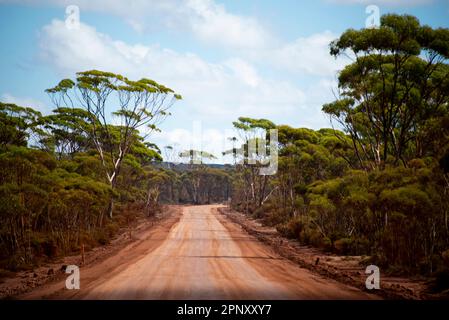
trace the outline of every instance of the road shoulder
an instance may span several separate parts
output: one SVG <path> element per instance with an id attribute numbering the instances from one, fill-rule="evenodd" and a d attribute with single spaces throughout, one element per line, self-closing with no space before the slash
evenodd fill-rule
<path id="1" fill-rule="evenodd" d="M 133 228 L 131 234 L 128 229 L 122 232 L 108 244 L 93 249 L 85 254 L 85 264 L 82 264 L 81 255 L 67 256 L 30 271 L 20 272 L 0 285 L 0 299 L 50 299 L 71 297 L 77 294 L 65 289 L 65 280 L 67 276 L 64 271 L 66 265 L 79 265 L 83 287 L 89 286 L 91 282 L 100 280 L 106 274 L 110 275 L 118 272 L 127 265 L 154 250 L 163 242 L 173 226 L 178 222 L 182 214 L 182 206 L 172 205 L 166 206 L 164 214 L 155 218 L 143 219 Z M 146 241 L 151 238 L 151 242 Z"/>
<path id="2" fill-rule="evenodd" d="M 365 267 L 361 261 L 361 257 L 344 257 L 326 253 L 318 249 L 307 246 L 301 246 L 297 241 L 284 238 L 273 228 L 263 226 L 261 223 L 227 207 L 220 207 L 217 211 L 226 218 L 238 225 L 249 234 L 270 247 L 279 255 L 293 262 L 299 266 L 319 275 L 359 289 L 367 293 L 368 291 L 365 286 L 365 281 L 367 276 L 365 273 Z M 376 294 L 387 299 L 424 299 L 426 286 L 424 280 L 415 280 L 404 278 L 386 276 L 381 278 L 381 290 L 376 290 Z"/>

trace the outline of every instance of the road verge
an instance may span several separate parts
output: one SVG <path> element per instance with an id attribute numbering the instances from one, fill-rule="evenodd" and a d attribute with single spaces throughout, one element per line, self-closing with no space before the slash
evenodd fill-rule
<path id="1" fill-rule="evenodd" d="M 264 226 L 258 221 L 227 207 L 218 208 L 218 212 L 233 222 L 239 225 L 249 234 L 255 237 L 260 241 L 270 246 L 281 256 L 293 262 L 302 267 L 322 276 L 336 280 L 340 282 L 357 288 L 366 292 L 372 292 L 366 289 L 365 282 L 366 279 L 365 268 L 370 263 L 364 262 L 368 259 L 358 256 L 337 256 L 309 246 L 302 246 L 298 241 L 289 239 L 283 237 L 273 228 Z M 414 300 L 434 298 L 439 298 L 430 295 L 425 292 L 427 287 L 425 280 L 386 276 L 381 275 L 381 289 L 375 291 L 374 293 L 387 299 L 403 299 Z"/>

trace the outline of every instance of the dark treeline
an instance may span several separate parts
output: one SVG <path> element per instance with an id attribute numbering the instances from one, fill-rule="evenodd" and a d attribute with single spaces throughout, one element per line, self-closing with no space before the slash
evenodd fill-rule
<path id="1" fill-rule="evenodd" d="M 228 201 L 231 196 L 232 180 L 231 180 L 233 169 L 230 165 L 222 166 L 213 166 L 205 164 L 201 163 L 196 164 L 190 163 L 186 164 L 182 163 L 177 164 L 164 162 L 155 165 L 155 167 L 163 168 L 165 173 L 169 176 L 159 189 L 160 195 L 159 200 L 161 203 L 182 204 L 203 204 L 220 203 Z"/>
<path id="2" fill-rule="evenodd" d="M 276 125 L 267 120 L 243 118 L 233 124 L 247 144 L 256 139 L 261 146 L 267 144 L 266 129 L 278 128 L 278 173 L 272 176 L 259 175 L 258 171 L 266 157 L 259 157 L 257 164 L 249 164 L 248 159 L 255 156 L 247 151 L 239 158 L 234 181 L 233 207 L 239 210 L 263 219 L 266 223 L 277 227 L 280 232 L 305 244 L 320 247 L 339 254 L 372 256 L 371 260 L 385 270 L 427 274 L 449 269 L 449 82 L 449 29 L 433 29 L 422 25 L 412 16 L 384 15 L 378 29 L 347 30 L 329 46 L 333 56 L 347 55 L 354 60 L 338 74 L 338 95 L 334 102 L 324 105 L 323 110 L 341 131 L 330 129 L 315 130 Z"/>

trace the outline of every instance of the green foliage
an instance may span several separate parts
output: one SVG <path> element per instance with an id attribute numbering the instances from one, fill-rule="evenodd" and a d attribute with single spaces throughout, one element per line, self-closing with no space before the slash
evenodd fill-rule
<path id="1" fill-rule="evenodd" d="M 268 223 L 274 222 L 280 232 L 289 237 L 297 238 L 300 242 L 326 248 L 338 254 L 371 255 L 372 261 L 384 267 L 405 272 L 427 274 L 447 268 L 449 199 L 448 153 L 449 141 L 449 113 L 448 74 L 449 30 L 421 26 L 418 20 L 411 16 L 386 15 L 381 18 L 381 27 L 377 29 L 348 30 L 330 45 L 331 54 L 336 56 L 349 52 L 355 55 L 355 62 L 345 67 L 338 75 L 341 96 L 335 101 L 323 106 L 323 111 L 339 122 L 343 132 L 329 129 L 313 130 L 279 126 L 279 170 L 270 185 L 272 197 L 255 212 Z M 242 184 L 236 184 L 236 194 L 242 194 Z M 441 276 L 437 283 L 446 283 Z M 242 209 L 242 204 L 238 203 L 237 208 Z"/>
<path id="2" fill-rule="evenodd" d="M 279 232 L 302 243 L 345 255 L 370 255 L 370 261 L 391 270 L 411 273 L 436 274 L 435 291 L 446 290 L 449 253 L 449 54 L 449 30 L 422 25 L 413 15 L 382 15 L 380 28 L 374 29 L 348 30 L 330 44 L 330 54 L 336 57 L 347 53 L 355 59 L 338 74 L 339 97 L 323 106 L 323 111 L 339 124 L 341 131 L 327 128 L 316 130 L 277 125 L 267 119 L 241 117 L 232 123 L 240 138 L 230 137 L 233 148 L 223 153 L 233 155 L 235 166 L 219 169 L 203 164 L 203 160 L 216 158 L 205 151 L 187 150 L 180 153 L 189 163 L 184 165 L 162 164 L 159 148 L 140 135 L 140 129 L 158 130 L 156 124 L 169 115 L 168 108 L 182 96 L 150 79 L 130 80 L 121 75 L 95 70 L 76 73 L 76 80 L 65 79 L 47 91 L 58 109 L 45 118 L 36 110 L 0 102 L 0 259 L 0 263 L 9 268 L 24 267 L 44 256 L 50 257 L 76 250 L 82 242 L 92 246 L 98 243 L 105 244 L 122 225 L 129 225 L 138 210 L 148 216 L 159 212 L 159 202 L 192 203 L 201 204 L 226 200 L 232 196 L 231 206 L 276 227 Z M 269 129 L 278 129 L 278 171 L 274 176 L 260 175 L 258 170 L 266 164 L 268 155 L 251 150 L 250 146 L 265 147 L 269 145 Z M 106 107 L 113 94 L 120 107 L 111 113 L 121 125 L 110 125 Z M 105 220 L 105 212 L 112 213 L 112 199 L 117 200 L 120 213 L 115 219 Z M 165 151 L 174 152 L 168 145 Z"/>
<path id="3" fill-rule="evenodd" d="M 139 128 L 145 124 L 153 130 L 157 129 L 154 125 L 155 117 L 168 115 L 162 99 L 169 95 L 176 101 L 182 98 L 172 90 L 149 79 L 131 81 L 122 76 L 107 72 L 94 70 L 78 73 L 75 81 L 64 79 L 55 87 L 47 90 L 57 107 L 52 114 L 44 116 L 32 109 L 10 104 L 0 103 L 0 210 L 0 266 L 12 269 L 25 268 L 45 259 L 78 251 L 82 243 L 89 247 L 107 243 L 123 224 L 127 225 L 138 216 L 134 213 L 137 209 L 143 214 L 149 206 L 148 199 L 152 199 L 151 208 L 157 210 L 159 189 L 169 178 L 162 172 L 155 175 L 151 164 L 162 159 L 159 148 L 140 135 Z M 112 92 L 118 93 L 121 108 L 113 114 L 122 119 L 122 125 L 107 124 L 104 107 L 108 97 Z M 104 217 L 112 211 L 111 199 L 117 199 L 117 219 L 106 221 Z M 148 104 L 141 106 L 142 101 L 154 101 L 154 105 Z M 128 203 L 136 203 L 135 208 L 130 211 Z M 74 100 L 80 103 L 80 109 L 73 106 Z M 75 98 L 74 91 L 80 95 Z M 137 105 L 130 106 L 131 101 Z"/>
<path id="4" fill-rule="evenodd" d="M 41 114 L 31 108 L 18 106 L 14 104 L 0 102 L 0 148 L 4 148 L 10 145 L 18 145 L 23 146 L 27 144 L 27 140 L 34 134 L 40 132 L 39 129 Z"/>
<path id="5" fill-rule="evenodd" d="M 300 242 L 326 248 L 340 254 L 367 254 L 379 265 L 404 272 L 429 274 L 443 269 L 449 244 L 449 174 L 449 64 L 449 29 L 434 29 L 423 25 L 414 17 L 406 15 L 383 15 L 380 28 L 374 29 L 348 30 L 329 45 L 332 56 L 347 54 L 354 56 L 354 62 L 346 66 L 338 75 L 340 97 L 335 101 L 324 105 L 323 110 L 343 131 L 328 129 L 315 130 L 285 126 L 277 126 L 279 133 L 279 164 L 277 174 L 271 178 L 266 192 L 269 196 L 266 202 L 247 205 L 257 183 L 248 179 L 252 172 L 248 169 L 235 176 L 233 206 L 245 212 L 254 212 L 267 223 L 276 224 L 279 231 L 289 237 L 297 238 Z M 233 124 L 248 137 L 251 132 L 251 119 L 243 118 Z"/>
<path id="6" fill-rule="evenodd" d="M 136 81 L 130 80 L 122 75 L 96 70 L 77 72 L 75 80 L 65 79 L 54 87 L 46 90 L 57 109 L 66 115 L 65 119 L 69 118 L 67 123 L 60 115 L 48 120 L 53 124 L 48 126 L 52 134 L 50 139 L 43 139 L 50 147 L 53 143 L 57 148 L 70 148 L 62 151 L 71 154 L 79 148 L 95 148 L 101 160 L 102 170 L 112 189 L 116 188 L 124 160 L 133 167 L 139 166 L 128 156 L 131 151 L 148 160 L 155 158 L 162 159 L 155 150 L 150 151 L 151 147 L 143 148 L 143 141 L 152 131 L 160 131 L 157 125 L 170 114 L 168 110 L 175 101 L 182 99 L 181 95 L 177 94 L 171 89 L 152 80 L 144 78 Z M 107 214 L 112 218 L 115 199 L 111 198 Z M 111 125 L 109 121 L 111 114 L 120 125 Z M 112 103 L 118 108 L 109 113 L 108 106 Z M 139 137 L 139 132 L 142 128 L 146 133 L 145 138 Z M 84 142 L 90 143 L 85 147 Z M 82 141 L 85 136 L 87 141 Z M 63 129 L 61 134 L 61 125 Z"/>
<path id="7" fill-rule="evenodd" d="M 441 145 L 442 137 L 438 136 L 436 140 L 430 139 L 428 128 L 437 129 L 434 125 L 447 117 L 447 108 L 449 100 L 449 66 L 447 66 L 449 29 L 434 29 L 420 24 L 417 18 L 407 15 L 402 16 L 390 14 L 382 16 L 380 28 L 356 30 L 350 29 L 343 33 L 340 38 L 331 43 L 330 49 L 331 55 L 338 56 L 348 52 L 356 57 L 355 61 L 344 68 L 339 74 L 339 86 L 341 94 L 338 100 L 323 106 L 323 111 L 339 123 L 350 136 L 358 161 L 358 166 L 364 168 L 379 168 L 392 163 L 396 165 L 400 162 L 406 166 L 408 160 L 425 156 L 437 152 L 436 144 Z M 439 126 L 438 131 L 445 127 Z"/>

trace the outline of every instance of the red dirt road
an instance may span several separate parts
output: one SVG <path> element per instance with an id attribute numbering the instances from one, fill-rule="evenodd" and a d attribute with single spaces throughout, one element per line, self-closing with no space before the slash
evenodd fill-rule
<path id="1" fill-rule="evenodd" d="M 166 231 L 154 232 L 143 239 L 135 246 L 123 249 L 118 254 L 95 265 L 81 268 L 81 290 L 66 290 L 63 281 L 36 290 L 22 297 L 30 299 L 42 298 L 75 299 L 379 299 L 376 296 L 314 274 L 277 255 L 272 249 L 264 245 L 219 214 L 216 205 L 183 207 L 180 220 Z"/>

